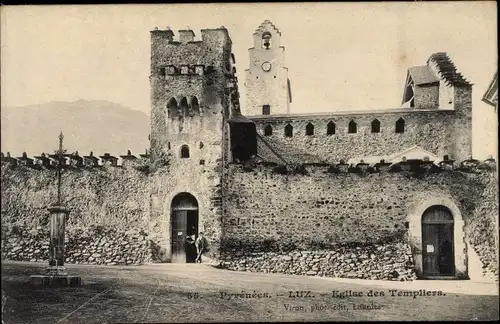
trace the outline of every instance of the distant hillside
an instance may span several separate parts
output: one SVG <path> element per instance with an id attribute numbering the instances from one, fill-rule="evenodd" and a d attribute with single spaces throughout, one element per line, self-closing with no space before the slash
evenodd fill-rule
<path id="1" fill-rule="evenodd" d="M 129 148 L 133 154 L 143 153 L 145 149 L 149 147 L 149 118 L 145 113 L 108 101 L 95 101 L 80 100 L 73 102 L 52 102 L 44 104 L 19 107 L 1 107 L 1 152 L 11 152 L 11 156 L 18 157 L 25 151 L 30 156 L 37 155 L 43 152 L 52 153 L 58 146 L 58 134 L 62 129 L 64 136 L 64 145 L 68 152 L 78 151 L 82 155 L 87 155 L 91 150 L 97 155 L 107 152 L 116 155 L 124 155 Z"/>

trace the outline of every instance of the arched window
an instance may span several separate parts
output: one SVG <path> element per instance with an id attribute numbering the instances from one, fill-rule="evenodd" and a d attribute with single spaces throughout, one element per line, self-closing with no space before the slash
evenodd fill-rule
<path id="1" fill-rule="evenodd" d="M 312 123 L 308 123 L 306 126 L 306 134 L 307 136 L 311 136 L 314 135 L 314 125 Z"/>
<path id="2" fill-rule="evenodd" d="M 189 150 L 189 146 L 187 145 L 183 145 L 181 148 L 181 158 L 189 158 L 190 156 Z"/>
<path id="3" fill-rule="evenodd" d="M 331 121 L 327 124 L 327 135 L 331 135 L 335 134 L 335 123 Z"/>
<path id="4" fill-rule="evenodd" d="M 268 32 L 264 32 L 262 35 L 262 48 L 268 49 L 272 47 L 271 44 L 271 37 L 272 37 L 270 33 Z"/>
<path id="5" fill-rule="evenodd" d="M 197 98 L 194 96 L 191 101 L 191 109 L 193 114 L 199 114 L 199 104 Z"/>
<path id="6" fill-rule="evenodd" d="M 352 120 L 351 120 L 348 125 L 348 133 L 357 133 L 357 124 Z"/>
<path id="7" fill-rule="evenodd" d="M 180 100 L 179 107 L 181 111 L 181 116 L 186 117 L 188 116 L 188 105 L 186 97 L 184 97 Z"/>
<path id="8" fill-rule="evenodd" d="M 270 125 L 266 125 L 264 129 L 264 135 L 267 136 L 271 136 L 273 131 L 272 126 Z"/>
<path id="9" fill-rule="evenodd" d="M 380 121 L 377 119 L 376 119 L 371 122 L 371 132 L 374 133 L 380 133 Z"/>
<path id="10" fill-rule="evenodd" d="M 396 122 L 395 128 L 395 132 L 398 133 L 404 133 L 405 131 L 405 122 L 403 118 L 399 118 Z"/>
<path id="11" fill-rule="evenodd" d="M 289 124 L 288 123 L 285 127 L 285 137 L 292 137 L 293 135 L 293 126 Z"/>
<path id="12" fill-rule="evenodd" d="M 177 111 L 177 102 L 175 98 L 171 98 L 167 104 L 167 117 L 172 117 L 176 115 Z"/>

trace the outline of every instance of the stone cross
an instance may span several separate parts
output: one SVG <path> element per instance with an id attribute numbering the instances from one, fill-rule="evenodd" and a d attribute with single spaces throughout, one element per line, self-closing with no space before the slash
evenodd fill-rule
<path id="1" fill-rule="evenodd" d="M 51 214 L 50 233 L 49 267 L 47 270 L 50 275 L 66 276 L 66 272 L 64 266 L 64 261 L 65 257 L 64 254 L 65 226 L 66 218 L 69 212 L 66 208 L 62 206 L 61 195 L 61 172 L 65 150 L 63 148 L 63 141 L 64 137 L 61 130 L 59 137 L 59 149 L 55 152 L 58 156 L 57 179 L 57 201 L 56 206 L 50 207 L 49 210 Z"/>

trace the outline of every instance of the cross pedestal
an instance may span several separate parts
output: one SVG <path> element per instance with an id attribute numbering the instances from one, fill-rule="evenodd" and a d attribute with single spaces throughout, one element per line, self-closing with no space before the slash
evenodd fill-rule
<path id="1" fill-rule="evenodd" d="M 65 287 L 69 286 L 73 287 L 81 285 L 81 278 L 76 276 L 68 276 L 64 264 L 65 223 L 69 210 L 62 206 L 54 206 L 49 208 L 51 215 L 50 240 L 49 255 L 49 267 L 46 269 L 47 273 L 46 275 L 33 275 L 30 277 L 32 284 L 40 286 L 53 287 Z"/>

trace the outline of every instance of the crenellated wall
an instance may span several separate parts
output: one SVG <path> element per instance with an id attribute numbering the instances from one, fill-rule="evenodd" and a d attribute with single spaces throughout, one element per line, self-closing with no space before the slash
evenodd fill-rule
<path id="1" fill-rule="evenodd" d="M 106 166 L 94 168 L 64 168 L 62 175 L 62 201 L 69 207 L 67 263 L 134 264 L 146 262 L 168 262 L 170 258 L 170 204 L 176 192 L 182 191 L 186 179 L 196 188 L 190 192 L 198 199 L 200 210 L 200 227 L 204 230 L 213 249 L 211 256 L 230 269 L 241 270 L 383 279 L 409 280 L 416 275 L 415 242 L 409 230 L 413 227 L 410 215 L 416 205 L 441 198 L 450 200 L 460 210 L 464 223 L 462 242 L 477 252 L 486 270 L 493 274 L 498 271 L 495 252 L 496 213 L 498 209 L 492 171 L 495 162 L 466 161 L 461 164 L 443 164 L 439 167 L 423 161 L 418 165 L 401 163 L 379 169 L 361 165 L 351 169 L 347 165 L 317 166 L 307 165 L 290 170 L 278 165 L 228 165 L 221 184 L 214 173 L 223 171 L 201 165 L 181 175 L 173 160 L 174 173 L 167 166 L 153 171 L 139 162 L 121 167 Z M 49 213 L 47 209 L 56 199 L 56 176 L 53 168 L 18 166 L 2 163 L 2 257 L 17 260 L 45 260 L 47 255 Z M 207 178 L 192 176 L 194 172 L 206 174 Z M 340 250 L 349 251 L 343 258 Z"/>

